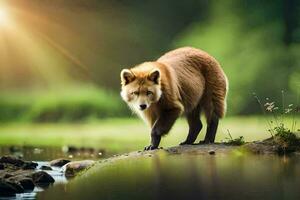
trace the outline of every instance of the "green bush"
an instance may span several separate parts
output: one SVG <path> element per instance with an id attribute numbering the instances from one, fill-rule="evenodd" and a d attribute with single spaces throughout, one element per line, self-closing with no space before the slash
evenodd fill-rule
<path id="1" fill-rule="evenodd" d="M 117 94 L 91 86 L 81 86 L 79 87 L 73 87 L 61 90 L 55 91 L 52 90 L 48 91 L 8 92 L 1 95 L 0 106 L 0 122 L 19 121 L 44 122 L 59 122 L 78 121 L 87 120 L 91 118 L 97 118 L 120 117 L 124 116 L 128 114 L 128 110 Z"/>

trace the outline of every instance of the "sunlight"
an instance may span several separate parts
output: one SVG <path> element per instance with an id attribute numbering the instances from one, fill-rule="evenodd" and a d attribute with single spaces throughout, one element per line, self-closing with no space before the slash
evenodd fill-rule
<path id="1" fill-rule="evenodd" d="M 7 12 L 4 8 L 0 8 L 0 26 L 3 26 L 7 24 L 8 22 L 8 16 Z"/>
<path id="2" fill-rule="evenodd" d="M 60 26 L 50 18 L 45 17 L 42 13 L 27 12 L 31 9 L 26 6 L 1 4 L 1 0 L 0 1 L 0 80 L 9 82 L 9 79 L 13 79 L 17 81 L 23 78 L 16 73 L 13 75 L 9 76 L 12 72 L 20 72 L 32 75 L 49 87 L 64 83 L 71 83 L 73 80 L 68 70 L 70 70 L 75 67 L 81 72 L 81 76 L 85 78 L 89 78 L 88 67 L 72 53 L 70 49 L 61 44 L 52 37 L 45 33 L 45 30 L 51 30 L 54 26 L 56 31 L 65 33 L 68 32 L 72 37 L 74 33 Z M 23 51 L 25 47 L 27 51 Z M 19 58 L 17 59 L 10 59 L 12 58 Z"/>

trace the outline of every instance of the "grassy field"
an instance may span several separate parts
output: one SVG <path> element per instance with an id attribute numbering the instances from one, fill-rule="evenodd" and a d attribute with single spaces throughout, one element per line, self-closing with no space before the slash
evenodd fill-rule
<path id="1" fill-rule="evenodd" d="M 19 123 L 13 124 L 0 125 L 0 145 L 22 145 L 45 146 L 60 146 L 64 145 L 87 146 L 100 148 L 104 148 L 116 151 L 128 151 L 141 149 L 149 143 L 149 129 L 141 120 L 134 118 L 129 119 L 109 119 L 85 123 L 77 123 L 67 124 L 69 123 L 47 124 Z M 233 137 L 244 136 L 246 141 L 250 141 L 264 139 L 270 136 L 265 118 L 259 117 L 228 117 L 221 121 L 217 136 L 217 141 L 224 140 L 228 135 L 228 130 Z M 161 146 L 171 146 L 176 145 L 183 141 L 187 135 L 188 127 L 184 119 L 180 119 L 176 123 L 169 135 L 166 136 L 162 141 Z M 206 127 L 204 127 L 199 136 L 198 140 L 203 139 Z M 291 119 L 286 119 L 287 124 L 291 123 Z"/>

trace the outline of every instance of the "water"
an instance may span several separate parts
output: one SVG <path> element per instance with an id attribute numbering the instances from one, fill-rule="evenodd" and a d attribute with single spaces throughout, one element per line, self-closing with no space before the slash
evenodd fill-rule
<path id="1" fill-rule="evenodd" d="M 22 146 L 0 146 L 0 156 L 7 155 L 12 155 L 28 161 L 33 161 L 38 163 L 37 171 L 42 165 L 49 166 L 49 161 L 59 158 L 64 158 L 72 160 L 79 160 L 88 159 L 97 160 L 111 155 L 102 149 L 98 149 L 83 147 L 80 148 L 67 146 L 63 147 L 44 147 Z M 48 188 L 35 187 L 33 191 L 29 191 L 21 194 L 17 194 L 13 197 L 0 197 L 0 200 L 8 200 L 25 199 L 29 200 L 36 199 L 36 194 L 43 191 Z M 68 180 L 66 178 L 61 168 L 55 167 L 50 167 L 54 170 L 45 171 L 50 174 L 55 180 L 53 186 L 57 184 L 66 184 Z"/>
<path id="2" fill-rule="evenodd" d="M 48 188 L 35 187 L 33 191 L 28 191 L 24 193 L 18 194 L 14 195 L 16 196 L 8 197 L 1 197 L 0 195 L 0 200 L 17 200 L 22 199 L 31 200 L 36 199 L 37 192 L 38 193 L 43 191 Z M 55 182 L 52 186 L 48 186 L 51 187 L 57 184 L 66 184 L 67 182 L 67 180 L 61 168 L 57 167 L 52 167 L 51 166 L 52 170 L 46 170 L 46 172 L 52 176 L 55 180 Z M 41 161 L 43 162 L 36 162 L 38 163 L 37 170 L 35 171 L 39 171 L 38 169 L 42 166 L 49 166 L 49 162 Z"/>
<path id="3" fill-rule="evenodd" d="M 46 189 L 36 187 L 32 192 L 18 194 L 14 197 L 6 198 L 0 198 L 9 200 L 22 199 L 108 199 L 116 200 L 139 199 L 147 200 L 152 199 L 241 199 L 300 199 L 300 156 L 296 156 L 286 157 L 282 156 L 237 154 L 227 155 L 170 155 L 163 153 L 154 156 L 137 159 L 131 159 L 119 161 L 113 165 L 94 167 L 82 176 L 70 181 L 65 178 L 60 168 L 56 168 L 52 171 L 47 171 L 56 180 L 53 186 Z M 72 150 L 72 152 L 66 151 L 66 148 L 25 147 L 16 147 L 13 149 L 10 147 L 2 147 L 0 150 L 1 155 L 14 153 L 15 155 L 19 154 L 26 160 L 39 160 L 38 165 L 38 169 L 42 165 L 49 165 L 48 161 L 60 157 L 76 159 L 98 159 L 109 157 L 110 153 L 95 156 L 98 150 L 89 150 L 82 148 L 82 151 Z M 20 152 L 15 150 L 19 148 Z"/>
<path id="4" fill-rule="evenodd" d="M 123 200 L 141 199 L 145 200 L 186 199 L 292 199 L 300 199 L 300 157 L 258 156 L 250 155 L 169 155 L 162 154 L 157 156 L 119 161 L 113 165 L 95 167 L 90 170 L 83 176 L 73 180 L 66 185 L 59 184 L 37 195 L 37 199 L 100 199 Z"/>
<path id="5" fill-rule="evenodd" d="M 86 147 L 62 146 L 64 147 L 50 147 L 44 146 L 40 147 L 36 146 L 0 146 L 0 156 L 7 155 L 12 155 L 20 158 L 24 160 L 33 161 L 33 160 L 38 161 L 50 161 L 59 158 L 64 158 L 74 160 L 92 159 L 93 160 L 108 157 L 114 153 L 112 152 L 108 152 L 107 153 L 105 149 L 98 149 Z"/>

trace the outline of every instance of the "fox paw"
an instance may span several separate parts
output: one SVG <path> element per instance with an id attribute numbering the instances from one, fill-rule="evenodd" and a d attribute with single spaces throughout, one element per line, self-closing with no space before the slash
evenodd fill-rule
<path id="1" fill-rule="evenodd" d="M 185 141 L 183 142 L 182 142 L 179 144 L 180 146 L 185 145 L 193 145 L 193 143 Z"/>
<path id="2" fill-rule="evenodd" d="M 206 140 L 203 140 L 199 141 L 198 145 L 199 143 L 199 145 L 204 144 L 213 144 L 213 142 L 205 141 Z"/>
<path id="3" fill-rule="evenodd" d="M 150 146 L 146 146 L 144 149 L 144 151 L 152 150 L 157 149 L 159 148 L 152 145 L 148 145 Z"/>

